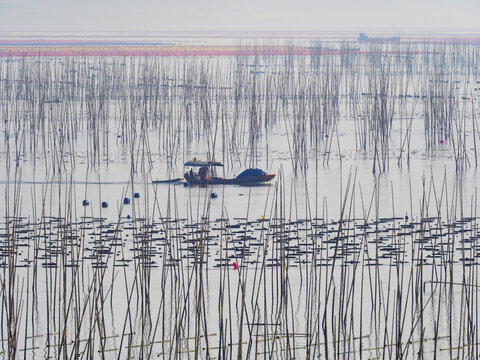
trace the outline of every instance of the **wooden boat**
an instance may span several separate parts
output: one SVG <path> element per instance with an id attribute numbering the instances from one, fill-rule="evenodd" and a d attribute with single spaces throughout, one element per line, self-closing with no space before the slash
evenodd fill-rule
<path id="1" fill-rule="evenodd" d="M 155 184 L 172 183 L 177 183 L 182 181 L 184 179 L 182 178 L 174 178 L 176 179 L 159 180 L 153 180 L 152 183 Z"/>
<path id="2" fill-rule="evenodd" d="M 241 174 L 234 178 L 230 179 L 216 176 L 215 168 L 224 165 L 218 162 L 194 161 L 189 161 L 184 164 L 185 167 L 191 167 L 190 172 L 185 172 L 184 177 L 189 185 L 203 185 L 226 184 L 249 185 L 257 185 L 271 181 L 275 176 L 275 174 L 268 174 L 260 169 L 246 169 Z M 198 173 L 193 171 L 193 167 L 199 167 Z"/>

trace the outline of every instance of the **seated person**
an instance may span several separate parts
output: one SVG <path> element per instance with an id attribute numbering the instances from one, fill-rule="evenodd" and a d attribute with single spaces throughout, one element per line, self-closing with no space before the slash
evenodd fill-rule
<path id="1" fill-rule="evenodd" d="M 198 172 L 200 176 L 201 180 L 202 181 L 206 181 L 208 178 L 208 168 L 206 167 L 201 167 Z"/>

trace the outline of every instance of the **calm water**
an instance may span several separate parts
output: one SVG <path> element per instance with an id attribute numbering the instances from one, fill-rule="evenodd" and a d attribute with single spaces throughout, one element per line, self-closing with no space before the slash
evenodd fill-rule
<path id="1" fill-rule="evenodd" d="M 71 356 L 96 357 L 235 357 L 242 348 L 242 357 L 279 358 L 331 356 L 344 358 L 416 356 L 471 357 L 477 353 L 477 200 L 478 80 L 475 67 L 478 48 L 464 45 L 385 44 L 357 45 L 368 53 L 313 56 L 151 58 L 147 57 L 5 58 L 0 63 L 0 91 L 3 140 L 0 144 L 1 187 L 2 245 L 3 356 L 8 358 L 8 343 L 17 340 L 16 355 L 28 358 Z M 218 174 L 231 178 L 246 168 L 257 167 L 277 175 L 270 185 L 252 187 L 234 186 L 189 187 L 182 184 L 152 184 L 152 180 L 183 177 L 183 163 L 196 157 L 224 162 Z"/>

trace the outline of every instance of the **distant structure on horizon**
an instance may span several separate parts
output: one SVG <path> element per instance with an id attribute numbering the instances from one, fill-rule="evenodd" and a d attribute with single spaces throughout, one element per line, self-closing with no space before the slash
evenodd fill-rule
<path id="1" fill-rule="evenodd" d="M 400 37 L 370 37 L 368 36 L 364 33 L 360 33 L 358 37 L 358 42 L 369 43 L 394 42 L 398 42 L 400 41 Z"/>

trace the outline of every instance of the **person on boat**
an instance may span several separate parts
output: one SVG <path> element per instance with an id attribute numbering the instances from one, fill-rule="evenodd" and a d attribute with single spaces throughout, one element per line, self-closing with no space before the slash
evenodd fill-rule
<path id="1" fill-rule="evenodd" d="M 208 167 L 201 167 L 198 172 L 200 176 L 201 181 L 204 182 L 208 181 L 209 177 L 208 171 Z"/>
<path id="2" fill-rule="evenodd" d="M 189 174 L 192 179 L 194 175 L 193 169 L 191 167 Z"/>

